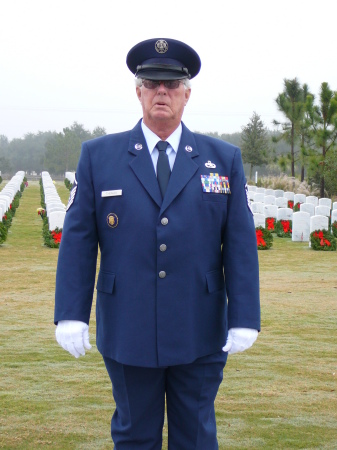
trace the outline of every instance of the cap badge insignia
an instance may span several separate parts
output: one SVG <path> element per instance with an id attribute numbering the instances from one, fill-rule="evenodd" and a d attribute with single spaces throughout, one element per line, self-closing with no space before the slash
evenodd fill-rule
<path id="1" fill-rule="evenodd" d="M 114 213 L 109 213 L 107 217 L 107 223 L 109 227 L 113 228 L 117 227 L 118 223 L 118 216 Z"/>
<path id="2" fill-rule="evenodd" d="M 136 144 L 135 145 L 135 149 L 138 150 L 142 150 L 143 146 L 142 148 L 142 144 L 138 143 Z"/>
<path id="3" fill-rule="evenodd" d="M 168 50 L 168 43 L 164 40 L 161 39 L 161 40 L 156 41 L 155 45 L 155 49 L 158 53 L 162 54 L 167 52 Z"/>
<path id="4" fill-rule="evenodd" d="M 186 151 L 188 152 L 192 152 L 193 150 L 191 146 L 187 145 L 185 148 Z"/>
<path id="5" fill-rule="evenodd" d="M 216 165 L 209 160 L 206 164 L 205 162 L 205 166 L 208 168 L 216 168 Z"/>

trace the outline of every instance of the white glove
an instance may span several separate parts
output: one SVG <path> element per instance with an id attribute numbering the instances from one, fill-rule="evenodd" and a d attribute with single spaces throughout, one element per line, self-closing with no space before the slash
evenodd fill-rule
<path id="1" fill-rule="evenodd" d="M 233 328 L 229 329 L 226 343 L 223 349 L 224 352 L 228 352 L 228 354 L 233 354 L 238 352 L 242 352 L 251 347 L 257 338 L 259 332 L 255 329 L 247 328 Z"/>
<path id="2" fill-rule="evenodd" d="M 56 339 L 59 345 L 62 347 L 72 355 L 77 358 L 81 355 L 85 356 L 85 351 L 84 347 L 89 350 L 91 346 L 89 342 L 89 326 L 85 323 L 81 321 L 71 320 L 63 320 L 58 322 L 55 333 Z"/>

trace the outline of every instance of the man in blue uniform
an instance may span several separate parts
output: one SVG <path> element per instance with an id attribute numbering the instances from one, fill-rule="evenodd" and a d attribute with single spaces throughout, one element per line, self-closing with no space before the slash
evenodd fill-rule
<path id="1" fill-rule="evenodd" d="M 77 358 L 85 353 L 85 349 L 90 349 L 88 329 L 94 289 L 98 245 L 101 253 L 96 306 L 97 348 L 101 352 L 112 383 L 116 407 L 111 424 L 111 434 L 117 450 L 161 449 L 166 399 L 168 426 L 168 445 L 171 450 L 212 450 L 218 448 L 216 433 L 214 402 L 222 377 L 228 353 L 243 351 L 253 344 L 260 328 L 259 283 L 257 248 L 254 224 L 247 197 L 243 167 L 239 149 L 225 142 L 189 131 L 181 121 L 184 109 L 191 94 L 190 79 L 197 75 L 201 65 L 199 56 L 189 45 L 172 39 L 149 39 L 134 46 L 127 55 L 127 65 L 136 78 L 136 93 L 143 110 L 143 118 L 132 130 L 95 139 L 84 143 L 67 209 L 57 267 L 55 317 L 56 337 L 59 344 Z"/>

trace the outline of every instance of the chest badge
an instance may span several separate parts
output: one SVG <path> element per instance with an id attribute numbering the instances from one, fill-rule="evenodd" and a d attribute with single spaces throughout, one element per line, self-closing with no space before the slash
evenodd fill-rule
<path id="1" fill-rule="evenodd" d="M 205 165 L 206 168 L 216 168 L 216 165 L 209 160 L 209 161 L 206 162 Z"/>
<path id="2" fill-rule="evenodd" d="M 112 228 L 116 228 L 118 224 L 118 216 L 114 213 L 109 213 L 107 217 L 107 222 L 108 226 Z"/>

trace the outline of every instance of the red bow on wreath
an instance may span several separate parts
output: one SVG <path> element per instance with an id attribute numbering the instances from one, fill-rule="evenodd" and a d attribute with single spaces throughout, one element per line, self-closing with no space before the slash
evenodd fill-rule
<path id="1" fill-rule="evenodd" d="M 51 233 L 55 243 L 59 243 L 61 242 L 62 232 L 58 232 L 52 231 Z"/>
<path id="2" fill-rule="evenodd" d="M 331 246 L 330 240 L 329 242 L 328 240 L 324 238 L 323 233 L 321 230 L 319 233 L 315 232 L 314 235 L 315 238 L 319 238 L 320 240 L 320 245 L 323 246 L 326 244 L 327 246 Z"/>
<path id="3" fill-rule="evenodd" d="M 290 228 L 290 222 L 288 221 L 283 221 L 282 219 L 281 223 L 282 223 L 284 233 L 292 232 L 292 230 Z"/>
<path id="4" fill-rule="evenodd" d="M 263 238 L 263 234 L 262 230 L 256 230 L 257 245 L 260 246 L 260 245 L 265 246 L 266 246 L 266 243 Z"/>
<path id="5" fill-rule="evenodd" d="M 267 229 L 270 230 L 274 230 L 274 226 L 275 220 L 274 218 L 267 218 Z"/>

